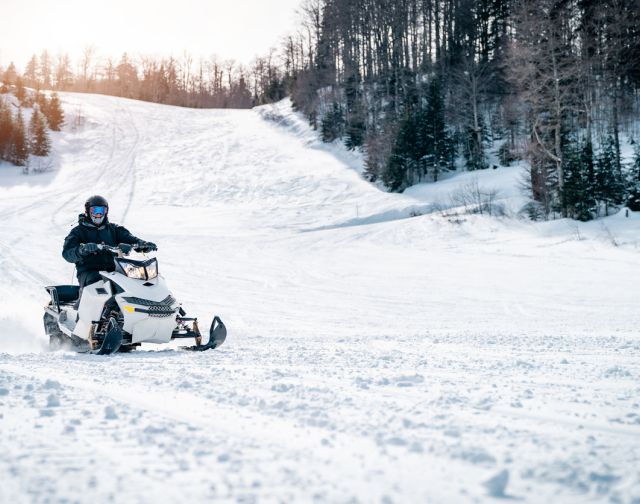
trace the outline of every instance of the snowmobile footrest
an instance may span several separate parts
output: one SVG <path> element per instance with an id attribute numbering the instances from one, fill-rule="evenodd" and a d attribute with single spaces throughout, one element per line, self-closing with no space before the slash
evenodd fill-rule
<path id="1" fill-rule="evenodd" d="M 211 324 L 209 340 L 206 344 L 195 345 L 188 347 L 181 347 L 182 349 L 190 351 L 204 351 L 217 348 L 225 341 L 227 333 L 226 327 L 219 317 L 215 316 Z"/>

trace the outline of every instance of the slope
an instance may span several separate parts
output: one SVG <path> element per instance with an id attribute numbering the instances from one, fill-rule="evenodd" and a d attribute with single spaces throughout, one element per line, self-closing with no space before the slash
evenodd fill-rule
<path id="1" fill-rule="evenodd" d="M 0 423 L 2 436 L 0 501 L 108 499 L 140 501 L 229 500 L 292 501 L 481 501 L 502 493 L 529 501 L 639 498 L 640 413 L 638 313 L 636 306 L 639 219 L 621 215 L 584 226 L 565 221 L 541 224 L 476 216 L 445 217 L 440 211 L 406 218 L 431 209 L 432 195 L 389 195 L 368 184 L 333 153 L 309 142 L 309 131 L 293 134 L 291 124 L 265 120 L 265 111 L 188 110 L 101 96 L 66 94 L 63 98 L 68 117 L 81 118 L 55 138 L 59 170 L 41 177 L 0 179 Z M 63 241 L 88 195 L 100 192 L 111 201 L 111 218 L 139 236 L 159 243 L 160 269 L 187 310 L 205 319 L 217 311 L 229 326 L 230 339 L 218 352 L 195 356 L 151 346 L 131 355 L 103 358 L 45 352 L 41 328 L 42 285 L 69 282 L 74 269 L 58 255 Z M 481 483 L 505 470 L 510 477 L 506 489 Z M 280 104 L 266 115 L 284 114 Z"/>

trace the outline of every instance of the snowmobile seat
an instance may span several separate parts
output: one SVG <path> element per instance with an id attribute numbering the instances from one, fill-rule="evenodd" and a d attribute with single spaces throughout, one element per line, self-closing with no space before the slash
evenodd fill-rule
<path id="1" fill-rule="evenodd" d="M 63 285 L 61 286 L 53 286 L 45 287 L 51 296 L 52 305 L 57 307 L 59 310 L 59 306 L 63 304 L 70 304 L 74 303 L 78 300 L 80 292 L 80 287 L 75 285 Z"/>

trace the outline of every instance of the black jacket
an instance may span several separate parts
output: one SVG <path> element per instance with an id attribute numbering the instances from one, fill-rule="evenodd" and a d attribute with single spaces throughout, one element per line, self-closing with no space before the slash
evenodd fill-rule
<path id="1" fill-rule="evenodd" d="M 109 223 L 107 219 L 99 226 L 93 225 L 82 213 L 79 218 L 79 224 L 73 228 L 65 239 L 62 254 L 65 260 L 76 264 L 78 274 L 88 271 L 114 271 L 115 267 L 113 258 L 108 252 L 100 252 L 86 256 L 81 256 L 79 252 L 80 244 L 92 243 L 116 246 L 121 243 L 134 244 L 143 241 L 133 235 L 125 228 L 115 224 Z"/>

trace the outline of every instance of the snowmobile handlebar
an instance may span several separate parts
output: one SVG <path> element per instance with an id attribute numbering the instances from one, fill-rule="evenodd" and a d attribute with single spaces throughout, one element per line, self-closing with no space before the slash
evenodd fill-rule
<path id="1" fill-rule="evenodd" d="M 114 256 L 123 255 L 128 255 L 132 250 L 144 253 L 157 250 L 157 248 L 151 248 L 147 247 L 144 243 L 139 243 L 130 246 L 132 247 L 126 251 L 119 247 L 121 246 L 112 246 L 104 244 L 97 244 L 98 250 L 105 251 L 109 253 Z"/>
<path id="2" fill-rule="evenodd" d="M 97 246 L 99 251 L 105 251 L 110 253 L 115 256 L 116 256 L 123 252 L 119 247 L 115 247 L 104 244 L 98 244 Z"/>

